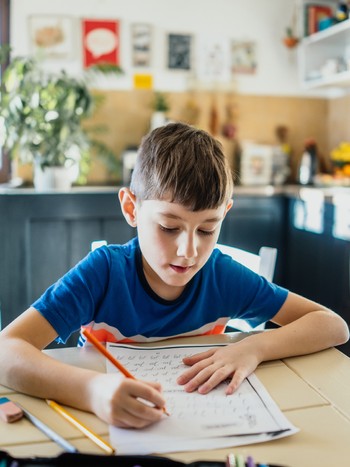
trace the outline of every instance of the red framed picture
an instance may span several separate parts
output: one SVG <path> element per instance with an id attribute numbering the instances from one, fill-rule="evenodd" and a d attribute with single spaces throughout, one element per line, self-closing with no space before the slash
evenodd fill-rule
<path id="1" fill-rule="evenodd" d="M 98 64 L 106 64 L 119 65 L 119 53 L 120 49 L 119 38 L 119 20 L 83 19 L 82 22 L 83 46 L 83 64 L 85 68 Z"/>

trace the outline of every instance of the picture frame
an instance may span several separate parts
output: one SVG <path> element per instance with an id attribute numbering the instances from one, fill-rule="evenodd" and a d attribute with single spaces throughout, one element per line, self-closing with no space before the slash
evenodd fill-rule
<path id="1" fill-rule="evenodd" d="M 272 173 L 273 154 L 274 148 L 273 146 L 245 141 L 242 144 L 242 149 L 240 165 L 240 181 L 242 185 L 266 185 L 271 183 Z"/>
<path id="2" fill-rule="evenodd" d="M 73 18 L 62 15 L 32 15 L 28 17 L 29 44 L 30 52 L 34 55 L 40 54 L 44 59 L 55 60 L 68 60 L 74 58 L 74 54 L 77 49 L 77 42 L 76 29 Z"/>
<path id="3" fill-rule="evenodd" d="M 151 67 L 152 63 L 152 41 L 153 29 L 152 25 L 145 23 L 132 23 L 131 26 L 131 53 L 132 67 L 147 68 Z"/>
<path id="4" fill-rule="evenodd" d="M 167 51 L 167 68 L 171 70 L 183 70 L 187 71 L 191 70 L 192 52 L 192 35 L 188 34 L 172 33 L 168 33 L 167 38 L 167 42 L 168 46 Z"/>
<path id="5" fill-rule="evenodd" d="M 229 51 L 229 40 L 227 37 L 219 35 L 203 35 L 203 34 L 198 37 L 196 51 L 197 49 L 196 60 L 196 71 L 198 80 L 204 83 L 210 84 L 211 86 L 216 83 L 226 84 L 231 82 L 230 58 Z"/>
<path id="6" fill-rule="evenodd" d="M 253 41 L 242 41 L 232 40 L 230 52 L 231 52 L 231 68 L 232 74 L 255 74 L 257 70 L 257 44 Z"/>
<path id="7" fill-rule="evenodd" d="M 90 19 L 82 19 L 82 31 L 83 53 L 83 67 L 88 68 L 94 65 L 105 64 L 119 66 L 120 56 L 120 24 L 119 20 Z"/>

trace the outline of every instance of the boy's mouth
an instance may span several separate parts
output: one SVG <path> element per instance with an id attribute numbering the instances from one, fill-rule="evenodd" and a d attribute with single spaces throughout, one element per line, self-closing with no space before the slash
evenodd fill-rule
<path id="1" fill-rule="evenodd" d="M 171 264 L 170 267 L 176 272 L 180 274 L 181 274 L 185 273 L 190 270 L 193 266 L 189 266 L 183 267 L 185 266 L 179 266 Z"/>

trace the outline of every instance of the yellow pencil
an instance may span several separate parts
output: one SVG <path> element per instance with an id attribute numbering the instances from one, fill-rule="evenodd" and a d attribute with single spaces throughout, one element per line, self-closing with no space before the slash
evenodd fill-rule
<path id="1" fill-rule="evenodd" d="M 46 399 L 46 401 L 49 406 L 77 428 L 86 436 L 102 449 L 109 454 L 114 454 L 115 449 L 100 437 L 88 428 L 74 416 L 55 401 Z"/>

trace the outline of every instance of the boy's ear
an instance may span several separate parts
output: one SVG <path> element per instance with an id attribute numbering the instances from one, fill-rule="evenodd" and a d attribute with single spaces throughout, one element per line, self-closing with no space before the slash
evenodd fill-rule
<path id="1" fill-rule="evenodd" d="M 230 199 L 227 204 L 225 212 L 225 217 L 227 213 L 232 207 L 233 205 L 233 201 L 234 200 Z"/>
<path id="2" fill-rule="evenodd" d="M 118 194 L 122 212 L 126 220 L 130 226 L 135 227 L 137 226 L 136 217 L 136 196 L 132 193 L 130 189 L 124 187 L 120 189 Z"/>

